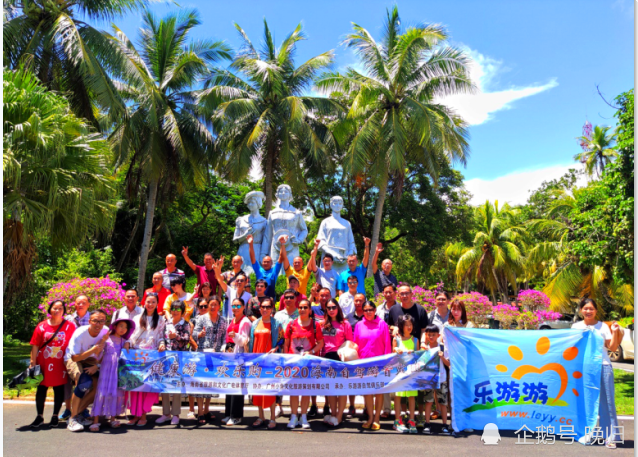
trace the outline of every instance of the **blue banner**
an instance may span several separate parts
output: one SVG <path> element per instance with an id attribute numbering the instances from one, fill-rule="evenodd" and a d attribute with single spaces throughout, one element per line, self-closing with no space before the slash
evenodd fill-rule
<path id="1" fill-rule="evenodd" d="M 400 391 L 429 389 L 439 387 L 440 360 L 437 349 L 406 354 L 394 354 L 348 362 L 335 361 L 319 357 L 284 354 L 240 354 L 224 353 L 123 350 L 118 365 L 119 387 L 127 391 L 192 394 L 209 394 L 213 393 L 263 395 L 337 395 L 385 393 Z"/>
<path id="2" fill-rule="evenodd" d="M 587 426 L 591 429 L 597 424 L 598 407 L 602 365 L 602 337 L 589 330 L 558 330 L 526 331 L 471 329 L 445 327 L 444 336 L 449 350 L 451 367 L 452 423 L 454 430 L 459 431 L 468 428 L 483 430 L 486 424 L 491 423 L 504 430 L 520 430 L 524 425 L 530 431 L 544 431 L 557 433 L 572 431 L 577 438 L 583 436 Z"/>

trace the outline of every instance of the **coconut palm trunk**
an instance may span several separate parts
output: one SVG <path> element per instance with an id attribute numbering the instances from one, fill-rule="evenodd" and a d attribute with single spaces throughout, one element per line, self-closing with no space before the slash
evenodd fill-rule
<path id="1" fill-rule="evenodd" d="M 144 283 L 148 258 L 150 247 L 152 230 L 158 187 L 158 179 L 154 178 L 149 182 L 148 193 L 148 198 L 146 218 L 142 245 L 140 255 L 137 287 L 138 294 L 144 292 Z"/>
<path id="2" fill-rule="evenodd" d="M 379 186 L 379 192 L 377 201 L 376 206 L 373 227 L 371 244 L 371 248 L 376 247 L 380 237 L 380 232 L 381 220 L 383 216 L 383 209 L 386 196 L 387 192 L 387 176 Z M 372 276 L 373 262 L 373 257 L 375 256 L 370 256 L 369 262 L 367 268 L 367 275 L 368 277 Z"/>

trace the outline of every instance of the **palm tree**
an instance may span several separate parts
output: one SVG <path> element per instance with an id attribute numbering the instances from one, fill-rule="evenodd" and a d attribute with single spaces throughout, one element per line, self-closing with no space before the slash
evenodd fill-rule
<path id="1" fill-rule="evenodd" d="M 139 263 L 138 290 L 143 290 L 147 260 L 149 254 L 154 215 L 160 183 L 182 193 L 186 188 L 202 187 L 207 179 L 212 149 L 213 139 L 195 103 L 194 86 L 209 77 L 213 63 L 230 58 L 230 48 L 222 42 L 198 41 L 188 42 L 188 33 L 201 22 L 196 11 L 187 11 L 178 15 L 171 14 L 159 20 L 150 12 L 145 12 L 141 34 L 141 50 L 137 50 L 123 32 L 114 26 L 114 36 L 109 37 L 126 57 L 124 79 L 117 84 L 129 105 L 128 113 L 111 136 L 118 158 L 116 166 L 128 165 L 127 180 L 133 185 L 138 182 L 137 176 L 142 175 L 141 181 L 147 183 L 147 212 Z"/>
<path id="2" fill-rule="evenodd" d="M 322 122 L 321 116 L 336 116 L 341 108 L 338 103 L 327 98 L 303 95 L 319 71 L 329 66 L 333 60 L 333 52 L 329 51 L 313 57 L 296 68 L 294 57 L 298 41 L 306 39 L 300 23 L 283 41 L 277 49 L 265 19 L 264 21 L 264 50 L 258 51 L 240 26 L 235 24 L 243 42 L 243 46 L 232 63 L 231 70 L 213 76 L 199 96 L 200 103 L 209 112 L 217 134 L 217 148 L 223 153 L 217 167 L 221 175 L 233 181 L 238 181 L 246 177 L 253 163 L 258 161 L 264 176 L 265 212 L 267 217 L 272 207 L 274 177 L 279 175 L 294 188 L 304 186 L 299 164 L 301 160 L 330 167 L 330 162 L 325 160 L 327 152 L 336 148 L 336 141 L 329 129 Z"/>
<path id="3" fill-rule="evenodd" d="M 578 137 L 578 139 L 583 146 L 584 151 L 574 156 L 574 159 L 585 164 L 586 173 L 591 177 L 596 172 L 599 179 L 606 165 L 610 163 L 618 155 L 616 150 L 611 147 L 617 137 L 617 132 L 607 133 L 612 127 L 596 126 L 590 139 L 585 136 Z"/>
<path id="4" fill-rule="evenodd" d="M 570 214 L 577 210 L 576 197 L 581 190 L 573 189 L 571 194 L 563 190 L 556 192 L 557 197 L 544 218 L 528 221 L 529 230 L 543 240 L 535 244 L 529 251 L 527 259 L 528 269 L 532 271 L 540 271 L 547 281 L 543 291 L 550 299 L 553 310 L 569 313 L 574 313 L 574 297 L 592 297 L 602 304 L 607 303 L 629 315 L 633 313 L 634 294 L 632 285 L 620 283 L 614 280 L 612 273 L 602 266 L 587 267 L 581 264 L 579 257 L 572 249 L 571 238 L 575 228 L 571 226 Z"/>
<path id="5" fill-rule="evenodd" d="M 493 301 L 496 302 L 496 292 L 500 292 L 503 302 L 509 303 L 508 283 L 513 287 L 515 294 L 517 289 L 517 275 L 523 274 L 523 267 L 524 257 L 522 253 L 526 237 L 525 228 L 517 223 L 517 211 L 506 204 L 500 208 L 497 200 L 493 205 L 488 201 L 483 205 L 475 209 L 475 217 L 478 229 L 471 248 L 463 253 L 458 260 L 456 271 L 459 283 L 473 274 L 477 283 L 490 291 Z"/>
<path id="6" fill-rule="evenodd" d="M 423 164 L 431 178 L 437 179 L 437 158 L 441 156 L 464 163 L 469 150 L 465 123 L 448 108 L 437 101 L 448 95 L 474 91 L 467 69 L 468 58 L 462 51 L 442 44 L 447 38 L 445 30 L 437 25 L 421 25 L 402 29 L 396 5 L 387 15 L 382 42 L 377 44 L 370 32 L 357 24 L 353 24 L 354 32 L 346 37 L 345 44 L 354 50 L 365 69 L 365 75 L 351 68 L 345 74 L 329 73 L 322 75 L 315 85 L 329 95 L 335 93 L 353 95 L 354 99 L 347 116 L 347 121 L 357 129 L 350 144 L 344 168 L 351 176 L 369 175 L 374 179 L 379 190 L 372 233 L 372 246 L 378 242 L 384 203 L 389 182 L 393 180 L 397 191 L 401 193 L 401 184 L 409 163 Z"/>
<path id="7" fill-rule="evenodd" d="M 44 236 L 50 239 L 54 247 L 76 246 L 92 235 L 110 232 L 114 220 L 115 206 L 112 201 L 115 191 L 107 166 L 111 153 L 108 143 L 101 135 L 94 132 L 84 120 L 72 114 L 68 101 L 61 96 L 47 90 L 32 73 L 23 70 L 15 71 L 5 70 L 3 86 L 3 184 L 4 268 L 3 291 L 10 274 L 10 292 L 18 292 L 29 279 L 35 253 L 35 238 Z"/>
<path id="8" fill-rule="evenodd" d="M 89 120 L 94 126 L 98 127 L 100 115 L 99 108 L 112 111 L 113 116 L 121 115 L 125 108 L 109 76 L 118 72 L 121 58 L 107 38 L 99 31 L 79 18 L 94 20 L 111 20 L 133 10 L 146 3 L 146 0 L 106 0 L 102 1 L 76 0 L 45 1 L 41 0 L 5 0 L 4 5 L 3 46 L 4 65 L 14 69 L 26 64 L 47 88 L 67 94 L 73 112 Z"/>

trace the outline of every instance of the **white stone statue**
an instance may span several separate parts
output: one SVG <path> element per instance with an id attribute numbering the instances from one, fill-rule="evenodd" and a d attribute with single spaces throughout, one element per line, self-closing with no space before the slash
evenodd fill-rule
<path id="1" fill-rule="evenodd" d="M 236 218 L 236 226 L 233 241 L 240 244 L 237 254 L 242 257 L 243 261 L 242 270 L 249 276 L 253 271 L 249 253 L 249 247 L 246 239 L 249 235 L 253 235 L 253 242 L 256 258 L 261 260 L 261 255 L 264 232 L 267 225 L 267 220 L 258 213 L 262 206 L 266 196 L 260 191 L 252 191 L 245 195 L 244 201 L 250 210 L 250 214 Z"/>
<path id="2" fill-rule="evenodd" d="M 293 207 L 290 203 L 292 199 L 292 192 L 290 186 L 283 184 L 277 188 L 276 195 L 278 200 L 277 205 L 269 214 L 260 256 L 259 257 L 260 261 L 265 255 L 269 255 L 274 259 L 278 259 L 280 248 L 279 238 L 283 235 L 288 236 L 285 246 L 287 255 L 291 262 L 293 258 L 299 256 L 299 245 L 305 241 L 308 231 L 301 211 Z"/>
<path id="3" fill-rule="evenodd" d="M 322 258 L 327 253 L 332 254 L 334 263 L 332 268 L 339 273 L 348 268 L 347 261 L 348 256 L 357 253 L 355 242 L 350 222 L 341 217 L 340 214 L 343 208 L 343 199 L 339 196 L 333 196 L 330 201 L 330 206 L 332 210 L 332 215 L 321 222 L 317 237 L 321 242 L 318 248 L 322 254 Z"/>

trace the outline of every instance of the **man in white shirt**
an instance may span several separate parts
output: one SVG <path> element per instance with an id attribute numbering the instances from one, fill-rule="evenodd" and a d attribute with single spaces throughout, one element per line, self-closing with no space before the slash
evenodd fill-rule
<path id="1" fill-rule="evenodd" d="M 89 325 L 78 328 L 72 336 L 66 351 L 64 359 L 69 376 L 75 383 L 71 405 L 71 417 L 68 422 L 67 428 L 72 432 L 84 431 L 84 425 L 88 425 L 93 422 L 79 415 L 94 399 L 97 385 L 99 365 L 97 359 L 103 350 L 109 330 L 105 325 L 107 317 L 106 311 L 100 310 L 92 311 L 90 316 Z"/>
<path id="2" fill-rule="evenodd" d="M 137 305 L 138 301 L 138 294 L 135 289 L 131 289 L 126 291 L 124 299 L 124 306 L 116 311 L 112 317 L 111 322 L 114 322 L 119 319 L 128 319 L 132 320 L 143 312 L 143 308 Z"/>
<path id="3" fill-rule="evenodd" d="M 168 254 L 165 260 L 167 268 L 158 272 L 163 275 L 163 287 L 170 290 L 170 283 L 172 279 L 180 276 L 185 278 L 185 273 L 181 270 L 176 267 L 177 257 L 173 254 Z"/>
<path id="4" fill-rule="evenodd" d="M 308 270 L 314 273 L 317 281 L 322 287 L 329 289 L 331 296 L 336 298 L 337 294 L 337 285 L 339 277 L 339 273 L 332 269 L 334 259 L 330 253 L 325 253 L 322 261 L 323 267 L 317 267 L 316 260 L 316 252 L 321 242 L 321 239 L 316 239 L 314 249 L 315 255 L 312 256 L 308 264 Z"/>

